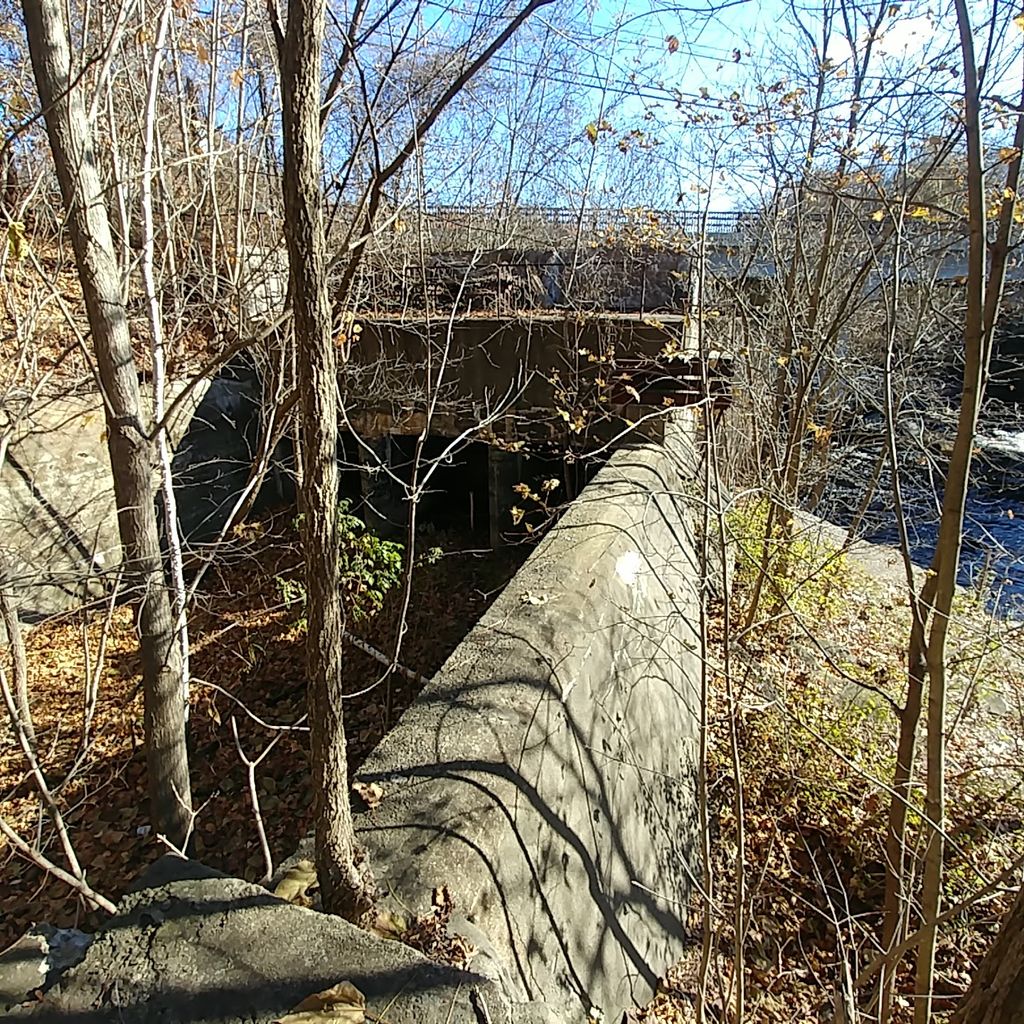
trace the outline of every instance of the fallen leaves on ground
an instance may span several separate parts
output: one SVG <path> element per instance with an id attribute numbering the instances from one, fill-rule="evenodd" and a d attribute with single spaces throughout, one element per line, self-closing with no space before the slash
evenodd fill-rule
<path id="1" fill-rule="evenodd" d="M 365 997 L 351 982 L 343 981 L 328 989 L 310 996 L 300 1002 L 293 1011 L 277 1019 L 274 1024 L 321 1024 L 321 1022 L 337 1021 L 343 1024 L 364 1024 L 366 1017 L 366 1008 Z"/>
<path id="2" fill-rule="evenodd" d="M 282 728 L 297 722 L 305 712 L 305 637 L 299 608 L 282 600 L 281 582 L 298 577 L 302 562 L 290 513 L 239 532 L 206 576 L 190 619 L 193 676 L 189 730 L 194 805 L 198 810 L 194 835 L 195 858 L 233 876 L 259 881 L 266 872 L 249 798 L 246 772 L 234 743 L 232 718 L 247 757 L 257 757 Z M 97 709 L 87 748 L 81 748 L 85 648 L 94 666 L 104 626 L 103 614 L 63 616 L 39 625 L 26 634 L 32 704 L 43 771 L 66 818 L 72 842 L 93 889 L 116 901 L 146 865 L 166 851 L 149 828 L 138 648 L 130 608 L 118 606 L 110 619 Z M 494 557 L 452 554 L 417 569 L 400 661 L 430 678 L 515 571 L 527 551 L 513 548 Z M 306 731 L 288 729 L 258 769 L 256 786 L 275 864 L 292 854 L 313 823 Z M 64 884 L 49 877 L 3 842 L 0 846 L 0 949 L 37 921 L 89 928 L 95 922 Z M 347 686 L 352 693 L 367 691 L 345 702 L 350 767 L 354 773 L 421 688 L 401 675 L 386 676 L 373 658 L 351 647 L 345 656 Z M 63 863 L 60 847 L 7 728 L 0 732 L 0 814 L 28 840 L 36 840 L 57 863 Z M 389 651 L 401 611 L 401 593 L 392 593 L 378 617 L 357 627 L 365 640 Z M 451 534 L 434 539 L 449 551 L 476 546 Z"/>
<path id="3" fill-rule="evenodd" d="M 315 865 L 310 860 L 302 859 L 286 871 L 277 884 L 274 890 L 274 895 L 286 901 L 294 903 L 303 900 L 309 890 L 317 886 L 318 880 Z"/>
<path id="4" fill-rule="evenodd" d="M 88 341 L 84 347 L 79 339 L 88 339 L 90 330 L 76 265 L 69 243 L 43 231 L 32 231 L 26 241 L 32 257 L 9 262 L 0 280 L 0 300 L 13 329 L 0 331 L 0 389 L 29 391 L 45 379 L 47 388 L 67 393 L 81 385 L 96 387 Z M 196 297 L 175 321 L 175 329 L 164 354 L 171 369 L 176 372 L 198 369 L 223 347 L 225 340 L 213 326 L 213 316 L 224 313 L 220 303 L 205 305 Z M 133 292 L 128 304 L 128 320 L 133 357 L 140 374 L 152 373 L 151 335 L 145 307 L 138 292 Z M 157 283 L 162 292 L 171 290 L 171 282 Z"/>
<path id="5" fill-rule="evenodd" d="M 741 836 L 746 917 L 742 964 L 747 1024 L 834 1020 L 836 1000 L 847 999 L 850 983 L 877 955 L 885 871 L 884 841 L 895 751 L 896 719 L 889 701 L 902 701 L 910 617 L 900 565 L 891 577 L 844 571 L 842 600 L 826 602 L 829 612 L 747 632 L 730 646 L 734 701 L 729 701 L 722 672 L 725 630 L 720 606 L 709 624 L 709 659 L 713 672 L 709 717 L 707 787 L 713 846 L 712 875 L 716 908 L 708 969 L 707 1020 L 733 1019 L 736 969 L 734 918 Z M 993 621 L 975 595 L 963 594 L 957 600 L 949 647 L 948 831 L 944 907 L 965 898 L 1024 854 L 1020 823 L 1024 818 L 1024 658 L 1019 627 Z M 994 937 L 1010 899 L 1005 892 L 971 906 L 942 929 L 936 955 L 935 1010 L 943 1020 L 968 985 L 972 971 Z M 693 1020 L 699 972 L 691 950 L 650 1002 L 632 1015 L 639 1024 L 679 1024 Z M 914 962 L 908 955 L 899 968 L 893 1024 L 909 1022 L 913 1016 Z M 688 923 L 699 954 L 704 908 L 695 898 Z M 923 850 L 920 816 L 911 815 L 914 853 Z M 740 761 L 739 782 L 732 763 L 732 729 Z M 738 784 L 743 798 L 742 833 L 736 816 Z M 855 994 L 865 1002 L 871 997 L 870 984 Z M 734 595 L 734 609 L 742 609 L 743 590 Z"/>
<path id="6" fill-rule="evenodd" d="M 402 941 L 434 961 L 463 969 L 467 967 L 476 951 L 475 947 L 461 935 L 451 933 L 449 927 L 454 908 L 453 898 L 446 885 L 433 889 L 431 910 L 426 914 L 417 917 L 402 935 Z"/>
<path id="7" fill-rule="evenodd" d="M 369 810 L 379 805 L 384 795 L 384 788 L 379 784 L 375 782 L 368 782 L 356 781 L 352 786 L 353 791 L 362 799 Z"/>

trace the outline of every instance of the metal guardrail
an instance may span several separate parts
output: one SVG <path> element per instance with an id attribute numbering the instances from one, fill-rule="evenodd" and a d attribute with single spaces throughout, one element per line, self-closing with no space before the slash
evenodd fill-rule
<path id="1" fill-rule="evenodd" d="M 706 234 L 711 235 L 732 234 L 738 231 L 749 214 L 742 211 L 706 211 L 679 209 L 618 208 L 576 208 L 565 206 L 543 206 L 463 205 L 446 204 L 430 207 L 422 213 L 424 227 L 483 228 L 492 232 L 513 234 L 544 227 L 579 228 L 585 233 L 637 227 L 658 227 L 693 235 Z"/>
<path id="2" fill-rule="evenodd" d="M 422 210 L 411 209 L 399 213 L 400 234 L 422 230 L 441 241 L 445 235 L 494 236 L 508 243 L 531 243 L 543 248 L 548 240 L 546 233 L 554 228 L 581 230 L 583 235 L 633 228 L 660 228 L 692 237 L 704 235 L 713 241 L 717 238 L 755 240 L 787 223 L 786 217 L 775 212 L 737 209 L 704 211 L 695 209 L 631 207 L 579 207 L 554 205 L 466 204 L 438 204 Z M 938 224 L 928 220 L 908 219 L 903 227 L 906 234 L 943 242 L 966 238 L 966 220 Z M 35 192 L 33 211 L 36 216 L 49 210 L 58 221 L 63 203 L 58 189 L 41 188 Z M 798 222 L 806 227 L 823 226 L 827 217 L 824 212 L 803 213 Z M 877 234 L 885 227 L 882 222 L 865 216 L 859 219 L 869 234 Z M 334 211 L 335 222 L 347 223 L 348 204 L 343 204 Z M 254 222 L 273 220 L 275 214 L 269 209 L 255 211 Z M 396 241 L 393 223 L 383 229 L 389 245 Z"/>
<path id="3" fill-rule="evenodd" d="M 737 210 L 661 210 L 633 207 L 613 209 L 592 207 L 581 210 L 577 208 L 557 206 L 466 206 L 444 205 L 430 207 L 424 214 L 428 220 L 450 219 L 463 221 L 478 220 L 491 223 L 516 222 L 530 222 L 572 227 L 579 225 L 594 228 L 621 227 L 645 223 L 677 228 L 695 234 L 705 231 L 711 234 L 734 232 L 743 218 L 750 215 Z"/>

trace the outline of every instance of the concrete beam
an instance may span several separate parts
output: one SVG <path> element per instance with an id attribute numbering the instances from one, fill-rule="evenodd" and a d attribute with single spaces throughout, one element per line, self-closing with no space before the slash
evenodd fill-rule
<path id="1" fill-rule="evenodd" d="M 516 496 L 514 486 L 522 481 L 522 459 L 520 453 L 504 451 L 500 448 L 492 446 L 488 450 L 488 497 L 490 545 L 493 549 L 505 545 L 505 535 L 514 525 L 511 516 L 511 510 L 515 504 Z"/>
<path id="2" fill-rule="evenodd" d="M 359 455 L 361 464 L 360 481 L 363 500 L 363 517 L 368 528 L 381 537 L 394 537 L 403 534 L 408 524 L 408 505 L 403 487 L 392 476 L 396 469 L 395 444 L 390 433 L 383 436 L 363 438 L 364 444 L 359 446 Z"/>
<path id="3" fill-rule="evenodd" d="M 690 497 L 695 492 L 691 416 L 679 415 L 668 423 L 665 444 L 615 452 L 364 766 L 359 777 L 383 786 L 381 804 L 356 815 L 356 828 L 382 887 L 398 905 L 426 913 L 433 886 L 448 885 L 460 914 L 489 939 L 504 967 L 503 984 L 513 1002 L 541 995 L 572 1020 L 599 1006 L 606 1020 L 617 1020 L 624 1008 L 649 996 L 658 978 L 679 958 L 687 942 L 683 919 L 699 855 L 695 774 L 700 695 L 699 562 Z"/>

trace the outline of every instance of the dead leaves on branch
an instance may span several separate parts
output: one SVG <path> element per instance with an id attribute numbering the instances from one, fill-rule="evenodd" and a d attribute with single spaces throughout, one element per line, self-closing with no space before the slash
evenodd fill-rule
<path id="1" fill-rule="evenodd" d="M 463 969 L 468 966 L 476 950 L 469 941 L 459 934 L 452 934 L 449 928 L 455 905 L 448 886 L 444 885 L 432 891 L 432 909 L 426 914 L 418 917 L 406 931 L 402 941 L 434 961 Z"/>
<path id="2" fill-rule="evenodd" d="M 318 880 L 315 865 L 307 859 L 299 861 L 286 872 L 279 881 L 274 890 L 274 895 L 288 902 L 308 905 L 307 892 L 318 886 Z"/>

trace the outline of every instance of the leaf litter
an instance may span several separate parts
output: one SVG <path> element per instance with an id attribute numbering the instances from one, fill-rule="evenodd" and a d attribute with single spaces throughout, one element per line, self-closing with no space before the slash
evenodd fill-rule
<path id="1" fill-rule="evenodd" d="M 248 796 L 247 779 L 232 737 L 233 717 L 245 750 L 255 757 L 277 734 L 251 718 L 276 726 L 298 722 L 305 710 L 305 639 L 300 609 L 281 600 L 281 580 L 298 579 L 302 562 L 291 514 L 280 514 L 240 529 L 207 575 L 190 619 L 193 678 L 189 729 L 194 806 L 199 809 L 193 836 L 195 858 L 236 877 L 259 881 L 265 870 Z M 130 608 L 118 607 L 111 618 L 97 706 L 89 746 L 81 751 L 83 635 L 93 655 L 99 648 L 104 618 L 71 613 L 48 620 L 25 634 L 31 695 L 43 771 L 65 816 L 77 854 L 94 889 L 116 901 L 140 872 L 166 850 L 149 828 L 138 650 Z M 527 552 L 520 547 L 487 559 L 455 554 L 417 568 L 401 661 L 429 679 L 513 574 Z M 291 855 L 313 824 L 306 731 L 288 729 L 259 768 L 258 787 L 261 809 L 275 863 Z M 62 882 L 49 877 L 0 839 L 0 950 L 37 922 L 91 928 L 96 920 Z M 420 690 L 419 684 L 397 673 L 346 704 L 348 755 L 353 774 Z M 23 836 L 61 864 L 59 844 L 41 809 L 19 751 L 5 728 L 0 736 L 0 813 Z M 400 594 L 394 592 L 374 619 L 349 627 L 372 645 L 389 651 L 400 612 Z M 345 652 L 349 688 L 356 693 L 382 678 L 382 667 L 368 655 L 351 646 Z M 456 534 L 438 538 L 449 551 L 471 546 Z M 371 787 L 368 803 L 380 797 Z"/>

